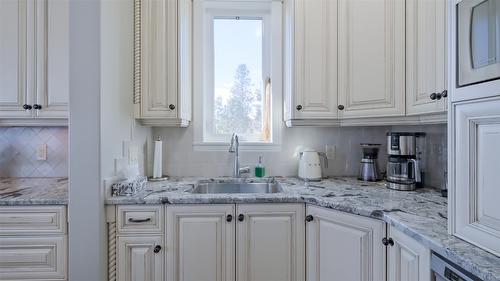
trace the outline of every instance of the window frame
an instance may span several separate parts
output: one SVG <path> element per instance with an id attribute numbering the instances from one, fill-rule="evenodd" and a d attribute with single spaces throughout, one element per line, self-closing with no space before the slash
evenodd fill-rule
<path id="1" fill-rule="evenodd" d="M 240 137 L 240 150 L 261 151 L 281 151 L 282 106 L 282 2 L 278 0 L 234 0 L 230 1 L 220 0 L 193 0 L 193 92 L 194 96 L 193 103 L 194 112 L 193 121 L 194 132 L 193 137 L 193 144 L 194 150 L 210 151 L 227 150 L 231 135 L 211 134 L 208 130 L 207 122 L 213 122 L 214 114 L 214 51 L 213 20 L 218 18 L 239 16 L 243 18 L 261 18 L 263 30 L 262 37 L 262 78 L 264 92 L 266 87 L 266 80 L 270 78 L 270 115 L 269 125 L 271 126 L 269 142 L 246 140 L 244 135 Z"/>

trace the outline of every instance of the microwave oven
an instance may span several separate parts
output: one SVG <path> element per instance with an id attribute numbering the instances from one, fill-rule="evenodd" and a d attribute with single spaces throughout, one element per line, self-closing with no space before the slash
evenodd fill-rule
<path id="1" fill-rule="evenodd" d="M 459 87 L 483 82 L 498 79 L 500 79 L 500 0 L 463 0 L 457 4 L 457 74 L 458 76 L 457 83 Z"/>

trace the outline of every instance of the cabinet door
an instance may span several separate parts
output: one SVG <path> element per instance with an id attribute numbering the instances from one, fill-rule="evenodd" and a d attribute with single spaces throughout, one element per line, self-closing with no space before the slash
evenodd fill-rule
<path id="1" fill-rule="evenodd" d="M 163 237 L 159 235 L 157 236 L 119 236 L 117 240 L 117 258 L 118 280 L 123 281 L 160 281 L 164 280 L 163 276 L 164 268 L 164 260 Z M 155 252 L 155 247 L 159 246 L 163 248 L 156 253 Z"/>
<path id="2" fill-rule="evenodd" d="M 430 264 L 430 250 L 425 247 L 410 237 L 399 231 L 391 227 L 389 227 L 388 237 L 392 238 L 394 242 L 394 245 L 388 247 L 388 281 L 431 281 Z"/>
<path id="3" fill-rule="evenodd" d="M 374 281 L 385 280 L 385 266 L 386 254 L 385 247 L 381 241 L 385 234 L 385 224 L 381 221 L 317 207 L 307 206 L 306 239 L 306 269 L 308 281 L 328 281 L 361 280 L 370 280 Z"/>
<path id="4" fill-rule="evenodd" d="M 500 151 L 500 97 L 451 104 L 452 106 L 452 122 L 451 135 L 452 139 L 450 171 L 452 171 L 450 185 L 456 188 L 451 189 L 449 213 L 451 217 L 451 232 L 461 238 L 500 256 L 500 206 L 498 202 L 500 195 L 500 189 L 498 183 L 498 178 Z"/>
<path id="5" fill-rule="evenodd" d="M 1 40 L 0 49 L 0 118 L 19 117 L 32 117 L 32 111 L 23 109 L 23 104 L 32 104 L 33 84 L 33 69 L 30 70 L 28 61 L 33 59 L 32 53 L 33 39 L 32 21 L 34 17 L 32 3 L 28 4 L 26 0 L 2 0 L 0 3 L 0 36 Z"/>
<path id="6" fill-rule="evenodd" d="M 237 206 L 237 254 L 237 281 L 261 281 L 265 280 L 280 281 L 304 281 L 304 208 L 303 204 L 246 204 Z"/>
<path id="7" fill-rule="evenodd" d="M 137 16 L 141 17 L 140 23 L 141 27 L 140 45 L 141 49 L 141 73 L 139 74 L 141 78 L 140 118 L 176 118 L 178 109 L 177 100 L 178 85 L 177 78 L 177 12 L 177 1 L 169 0 L 146 0 L 141 2 L 141 11 Z M 170 104 L 176 107 L 177 108 L 171 108 Z"/>
<path id="8" fill-rule="evenodd" d="M 285 120 L 294 119 L 337 119 L 337 0 L 294 0 L 287 3 L 287 9 L 292 18 L 286 25 L 290 30 L 286 34 L 286 43 L 289 47 L 285 68 Z"/>
<path id="9" fill-rule="evenodd" d="M 69 0 L 42 0 L 36 2 L 36 41 L 36 61 L 37 59 L 36 68 L 37 80 L 36 91 L 36 104 L 40 105 L 42 109 L 34 109 L 38 117 L 47 118 L 68 118 L 69 90 Z"/>
<path id="10" fill-rule="evenodd" d="M 397 0 L 376 0 L 372 1 L 358 0 L 339 0 L 339 110 L 339 118 L 394 116 L 405 116 L 405 1 Z"/>
<path id="11" fill-rule="evenodd" d="M 167 228 L 166 232 L 167 238 L 167 281 L 235 281 L 235 228 L 234 205 L 176 205 L 167 207 L 166 218 Z M 232 217 L 230 221 L 227 216 Z"/>
<path id="12" fill-rule="evenodd" d="M 446 80 L 447 55 L 446 54 L 446 25 L 447 21 L 446 12 L 446 0 L 415 0 L 406 2 L 406 114 L 411 115 L 441 112 L 445 110 L 446 99 L 437 94 L 437 99 L 430 99 L 431 93 L 440 94 L 445 90 L 447 85 Z"/>

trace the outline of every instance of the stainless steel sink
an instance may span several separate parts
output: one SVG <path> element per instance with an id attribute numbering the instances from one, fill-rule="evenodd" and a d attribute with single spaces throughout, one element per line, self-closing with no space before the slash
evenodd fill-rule
<path id="1" fill-rule="evenodd" d="M 240 193 L 245 194 L 254 193 L 279 193 L 283 191 L 278 183 L 200 183 L 195 186 L 192 192 L 194 194 L 203 194 L 226 193 Z"/>

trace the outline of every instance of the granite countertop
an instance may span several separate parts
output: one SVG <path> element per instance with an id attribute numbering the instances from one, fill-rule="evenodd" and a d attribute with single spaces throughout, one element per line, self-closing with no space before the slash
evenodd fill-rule
<path id="1" fill-rule="evenodd" d="M 276 178 L 283 188 L 283 193 L 273 194 L 194 194 L 190 193 L 195 183 L 202 182 L 224 181 L 229 179 L 221 178 L 214 179 L 189 177 L 187 178 L 173 178 L 164 182 L 148 183 L 145 189 L 136 195 L 127 197 L 113 197 L 106 200 L 106 204 L 189 204 L 210 203 L 214 204 L 233 203 L 305 203 L 383 220 L 403 232 L 412 237 L 435 252 L 445 257 L 483 280 L 493 280 L 500 281 L 500 258 L 462 240 L 447 234 L 447 200 L 441 196 L 439 192 L 433 189 L 424 188 L 411 192 L 394 191 L 386 188 L 383 182 L 371 183 L 362 182 L 353 178 L 339 177 L 332 178 L 306 185 L 303 181 L 296 178 Z M 263 181 L 258 179 L 247 179 L 247 181 Z"/>
<path id="2" fill-rule="evenodd" d="M 5 205 L 11 206 L 18 205 L 67 205 L 68 201 L 68 178 L 20 178 L 0 177 L 0 206 Z"/>

